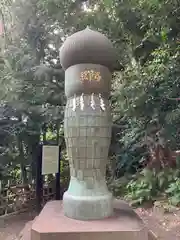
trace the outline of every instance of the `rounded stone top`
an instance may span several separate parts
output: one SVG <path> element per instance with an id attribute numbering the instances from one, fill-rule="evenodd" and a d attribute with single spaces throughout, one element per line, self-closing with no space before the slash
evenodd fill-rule
<path id="1" fill-rule="evenodd" d="M 115 52 L 112 44 L 108 38 L 102 34 L 96 31 L 91 30 L 87 26 L 87 28 L 81 31 L 79 31 L 75 33 L 66 39 L 60 50 L 60 61 L 62 66 L 65 70 L 71 66 L 74 65 L 78 64 L 85 63 L 97 64 L 102 65 L 110 69 L 112 72 L 115 61 Z"/>

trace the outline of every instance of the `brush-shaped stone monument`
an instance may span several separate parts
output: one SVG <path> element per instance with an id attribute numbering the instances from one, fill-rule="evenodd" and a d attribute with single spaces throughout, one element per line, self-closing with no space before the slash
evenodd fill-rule
<path id="1" fill-rule="evenodd" d="M 86 28 L 85 30 L 75 33 L 66 40 L 60 50 L 60 58 L 62 66 L 65 71 L 65 93 L 67 98 L 67 102 L 65 110 L 64 128 L 64 132 L 70 168 L 71 177 L 69 187 L 63 198 L 63 206 L 65 215 L 71 218 L 84 220 L 101 219 L 113 215 L 112 199 L 112 195 L 108 190 L 106 184 L 105 174 L 111 135 L 111 112 L 108 99 L 109 97 L 111 82 L 111 74 L 113 67 L 115 56 L 113 47 L 111 43 L 105 36 L 98 32 Z"/>

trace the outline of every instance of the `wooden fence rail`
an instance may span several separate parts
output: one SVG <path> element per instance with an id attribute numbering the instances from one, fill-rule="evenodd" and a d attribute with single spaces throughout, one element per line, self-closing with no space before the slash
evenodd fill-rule
<path id="1" fill-rule="evenodd" d="M 10 214 L 18 212 L 26 211 L 35 209 L 36 203 L 35 185 L 31 184 L 33 185 L 23 185 L 11 186 L 7 188 L 2 189 L 0 195 L 0 216 L 4 216 Z M 47 201 L 55 199 L 56 194 L 55 187 L 51 184 L 44 184 L 43 188 L 43 192 L 42 205 L 44 205 Z"/>

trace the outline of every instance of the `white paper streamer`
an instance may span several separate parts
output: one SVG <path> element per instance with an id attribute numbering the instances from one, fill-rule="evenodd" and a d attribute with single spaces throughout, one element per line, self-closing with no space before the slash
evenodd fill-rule
<path id="1" fill-rule="evenodd" d="M 84 94 L 82 92 L 82 95 L 80 97 L 80 108 L 83 112 L 84 108 L 84 97 L 83 99 Z"/>
<path id="2" fill-rule="evenodd" d="M 105 111 L 106 110 L 104 101 L 101 95 L 102 94 L 99 94 L 100 102 L 100 106 L 103 111 Z"/>
<path id="3" fill-rule="evenodd" d="M 76 109 L 76 95 L 74 95 L 73 102 L 73 106 L 72 110 L 75 111 Z"/>
<path id="4" fill-rule="evenodd" d="M 91 97 L 90 105 L 93 110 L 95 110 L 95 105 L 94 96 L 94 92 L 93 94 L 92 92 Z"/>

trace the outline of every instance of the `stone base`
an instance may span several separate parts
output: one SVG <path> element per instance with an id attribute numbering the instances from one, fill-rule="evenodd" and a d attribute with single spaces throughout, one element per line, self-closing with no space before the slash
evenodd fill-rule
<path id="1" fill-rule="evenodd" d="M 112 217 L 101 220 L 87 221 L 81 221 L 68 218 L 64 215 L 62 208 L 62 201 L 53 201 L 47 203 L 42 211 L 33 224 L 31 230 L 31 240 L 73 240 L 93 240 L 91 239 L 98 240 L 137 240 L 155 240 L 149 235 L 148 231 L 139 217 L 135 213 L 126 203 L 122 201 L 118 201 L 114 203 L 114 216 Z"/>
<path id="2" fill-rule="evenodd" d="M 64 193 L 63 200 L 63 211 L 66 216 L 70 218 L 86 221 L 103 219 L 109 217 L 113 215 L 113 204 L 112 194 L 108 192 L 105 194 L 101 196 L 91 196 L 85 197 L 81 196 L 81 197 L 69 195 L 68 191 Z"/>

